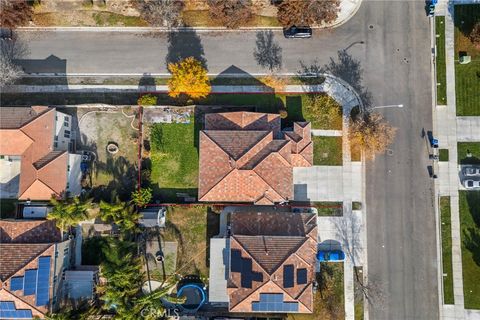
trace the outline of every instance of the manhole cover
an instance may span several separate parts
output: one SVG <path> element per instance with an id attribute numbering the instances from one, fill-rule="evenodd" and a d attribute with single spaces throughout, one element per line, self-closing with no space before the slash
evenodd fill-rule
<path id="1" fill-rule="evenodd" d="M 387 149 L 386 153 L 387 151 L 387 155 L 392 156 L 393 156 L 394 152 L 392 149 Z"/>
<path id="2" fill-rule="evenodd" d="M 372 29 L 370 30 L 374 29 L 374 26 L 373 25 L 369 25 L 369 29 Z"/>

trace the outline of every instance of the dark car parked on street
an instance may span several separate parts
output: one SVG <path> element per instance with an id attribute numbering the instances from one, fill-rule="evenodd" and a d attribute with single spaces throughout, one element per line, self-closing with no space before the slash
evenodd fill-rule
<path id="1" fill-rule="evenodd" d="M 310 38 L 312 35 L 312 29 L 308 27 L 299 27 L 293 26 L 287 29 L 284 29 L 284 36 L 287 38 Z"/>

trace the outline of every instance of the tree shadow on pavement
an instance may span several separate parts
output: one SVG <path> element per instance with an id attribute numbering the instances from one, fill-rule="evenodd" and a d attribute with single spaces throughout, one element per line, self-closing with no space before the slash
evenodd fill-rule
<path id="1" fill-rule="evenodd" d="M 204 56 L 205 55 L 203 46 L 200 38 L 197 34 L 194 29 L 179 32 L 171 31 L 168 35 L 168 43 L 169 43 L 167 56 L 166 57 L 166 65 L 168 66 L 169 63 L 176 63 L 184 59 L 189 57 L 193 57 L 197 60 L 201 62 L 202 66 L 207 69 L 207 62 Z"/>
<path id="2" fill-rule="evenodd" d="M 330 62 L 324 66 L 320 66 L 317 61 L 310 65 L 305 64 L 303 61 L 300 61 L 300 69 L 298 72 L 299 75 L 304 75 L 306 74 L 319 76 L 320 74 L 325 73 L 331 74 L 343 80 L 353 87 L 359 95 L 365 107 L 368 108 L 372 105 L 372 95 L 368 88 L 363 86 L 363 70 L 361 67 L 360 61 L 354 58 L 344 50 L 338 50 L 336 58 L 330 58 Z"/>
<path id="3" fill-rule="evenodd" d="M 269 30 L 267 31 L 261 31 L 257 32 L 256 37 L 256 47 L 254 51 L 253 55 L 258 65 L 269 70 L 271 72 L 281 69 L 282 65 L 282 49 L 278 43 L 274 40 L 274 36 L 273 31 Z"/>

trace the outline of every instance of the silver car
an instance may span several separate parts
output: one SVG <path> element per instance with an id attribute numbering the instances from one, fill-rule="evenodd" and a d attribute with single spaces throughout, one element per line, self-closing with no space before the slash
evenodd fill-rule
<path id="1" fill-rule="evenodd" d="M 474 176 L 480 176 L 480 167 L 466 167 L 464 170 L 464 175 L 469 177 Z"/>
<path id="2" fill-rule="evenodd" d="M 480 189 L 480 181 L 478 180 L 467 179 L 463 181 L 463 184 L 466 189 Z"/>

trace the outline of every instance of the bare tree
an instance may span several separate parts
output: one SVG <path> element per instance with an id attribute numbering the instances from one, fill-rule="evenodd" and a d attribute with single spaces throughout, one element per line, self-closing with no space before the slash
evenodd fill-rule
<path id="1" fill-rule="evenodd" d="M 154 26 L 169 27 L 179 27 L 182 23 L 181 13 L 182 13 L 184 6 L 184 2 L 180 0 L 140 0 L 136 3 L 139 11 L 143 19 L 144 19 L 152 25 Z"/>
<path id="2" fill-rule="evenodd" d="M 256 37 L 256 46 L 255 50 L 253 54 L 255 59 L 260 66 L 268 69 L 272 73 L 276 70 L 280 69 L 282 65 L 282 49 L 278 43 L 274 39 L 274 33 L 270 30 L 268 31 L 261 31 L 257 32 Z"/>
<path id="3" fill-rule="evenodd" d="M 303 0 L 283 0 L 278 7 L 278 11 L 277 16 L 280 23 L 285 27 L 311 25 L 316 25 L 324 23 L 329 23 L 334 21 L 337 19 L 340 8 L 340 0 L 311 0 L 307 1 Z"/>
<path id="4" fill-rule="evenodd" d="M 226 27 L 232 29 L 238 28 L 238 27 L 247 23 L 253 18 L 252 5 L 251 0 L 207 0 L 209 8 L 209 12 L 210 16 L 213 20 Z"/>
<path id="5" fill-rule="evenodd" d="M 32 7 L 24 0 L 0 0 L 0 26 L 8 28 L 14 28 L 18 26 L 22 26 L 26 24 L 31 20 L 33 13 Z"/>
<path id="6" fill-rule="evenodd" d="M 22 76 L 23 72 L 21 68 L 14 61 L 23 57 L 28 53 L 28 49 L 24 43 L 18 39 L 17 35 L 13 31 L 10 38 L 4 38 L 0 39 L 0 86 L 3 86 L 12 83 L 17 79 Z"/>

